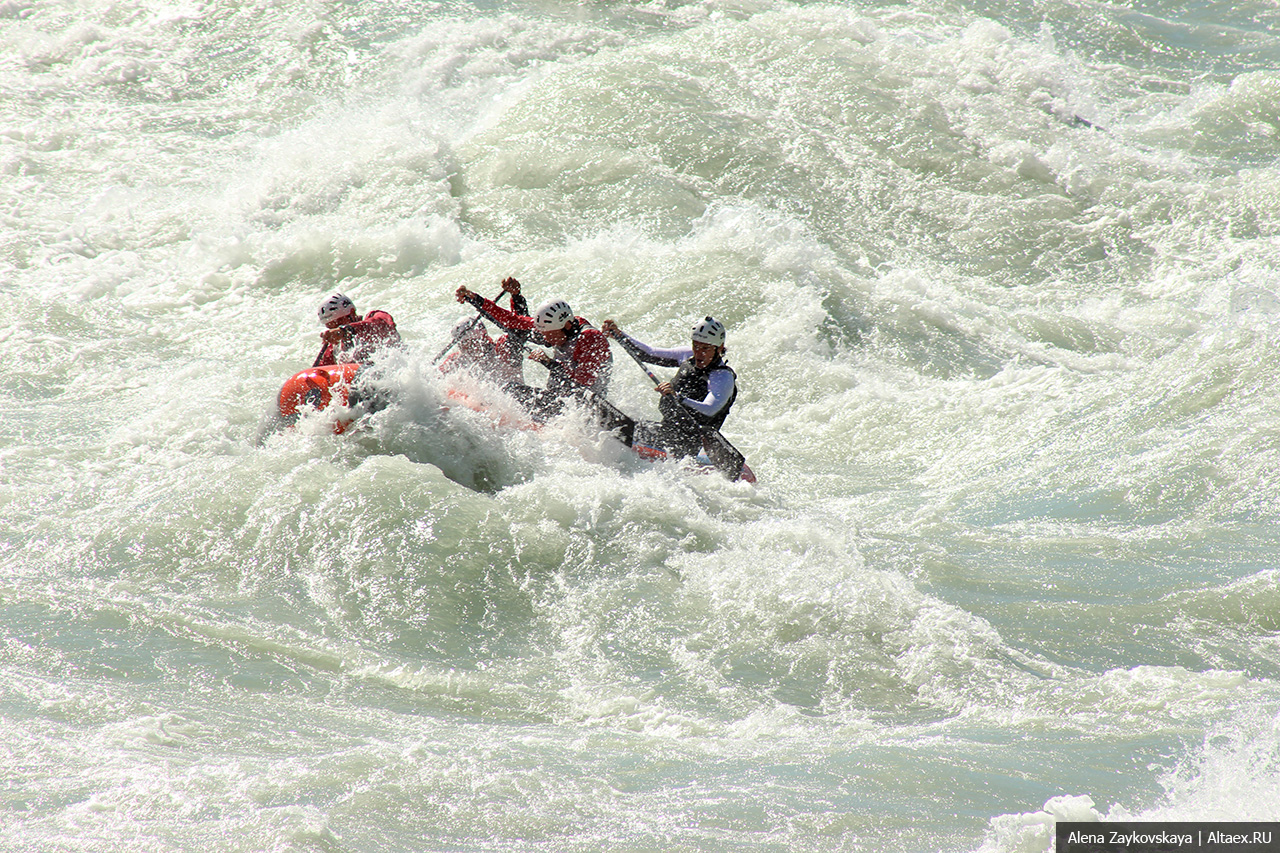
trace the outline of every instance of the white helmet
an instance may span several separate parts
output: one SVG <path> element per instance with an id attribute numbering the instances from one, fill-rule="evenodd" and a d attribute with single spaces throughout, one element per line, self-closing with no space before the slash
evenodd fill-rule
<path id="1" fill-rule="evenodd" d="M 553 300 L 542 305 L 534 311 L 534 321 L 538 330 L 543 332 L 561 330 L 565 328 L 572 320 L 574 316 L 569 304 L 562 300 Z"/>
<path id="2" fill-rule="evenodd" d="M 726 331 L 724 325 L 709 315 L 697 323 L 692 327 L 692 341 L 712 345 L 717 347 L 725 345 Z"/>
<path id="3" fill-rule="evenodd" d="M 456 339 L 460 341 L 468 339 L 485 332 L 485 328 L 483 324 L 476 316 L 471 317 L 464 317 L 458 320 L 453 326 L 451 330 L 451 339 Z"/>
<path id="4" fill-rule="evenodd" d="M 340 293 L 336 293 L 329 297 L 319 306 L 318 313 L 320 324 L 327 325 L 332 321 L 356 312 L 354 304 L 347 296 Z"/>

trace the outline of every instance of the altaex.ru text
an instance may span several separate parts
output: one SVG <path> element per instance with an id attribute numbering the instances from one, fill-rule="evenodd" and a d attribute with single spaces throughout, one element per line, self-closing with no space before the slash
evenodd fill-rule
<path id="1" fill-rule="evenodd" d="M 1221 831 L 1210 831 L 1204 834 L 1202 843 L 1220 845 L 1226 844 L 1235 845 L 1269 845 L 1272 841 L 1272 832 L 1257 830 L 1250 833 L 1239 833 L 1235 834 Z"/>

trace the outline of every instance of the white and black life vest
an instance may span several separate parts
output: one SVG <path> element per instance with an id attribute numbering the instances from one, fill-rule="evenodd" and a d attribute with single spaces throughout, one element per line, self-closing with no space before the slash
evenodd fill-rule
<path id="1" fill-rule="evenodd" d="M 709 426 L 718 430 L 725 421 L 736 399 L 738 388 L 736 381 L 736 372 L 718 356 L 705 368 L 698 368 L 695 359 L 691 357 L 682 362 L 670 383 L 677 396 L 694 400 L 704 400 L 709 392 L 709 377 L 716 371 L 725 370 L 735 377 L 733 391 L 727 403 L 715 415 L 706 415 L 691 409 L 683 407 L 696 422 L 703 426 Z"/>

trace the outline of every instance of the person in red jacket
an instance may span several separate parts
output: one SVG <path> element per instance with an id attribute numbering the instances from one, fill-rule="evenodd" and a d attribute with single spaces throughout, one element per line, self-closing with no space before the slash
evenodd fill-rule
<path id="1" fill-rule="evenodd" d="M 379 310 L 371 311 L 363 317 L 357 313 L 353 302 L 340 292 L 329 297 L 318 307 L 318 320 L 327 328 L 320 334 L 324 346 L 312 366 L 332 365 L 342 363 L 364 363 L 378 348 L 399 345 L 401 341 L 393 319 L 389 313 Z"/>
<path id="2" fill-rule="evenodd" d="M 455 293 L 458 302 L 472 305 L 487 319 L 511 333 L 526 332 L 534 343 L 551 348 L 553 355 L 540 351 L 529 354 L 529 358 L 547 367 L 550 372 L 546 388 L 542 390 L 520 386 L 523 391 L 513 387 L 512 392 L 534 408 L 536 413 L 549 417 L 559 411 L 566 396 L 585 391 L 602 398 L 606 393 L 612 366 L 612 356 L 607 337 L 584 318 L 574 315 L 569 305 L 563 300 L 552 300 L 538 307 L 531 316 L 522 316 L 506 310 L 462 285 Z"/>
<path id="3" fill-rule="evenodd" d="M 446 375 L 466 368 L 506 388 L 523 385 L 523 353 L 518 347 L 513 347 L 510 334 L 503 335 L 496 340 L 490 337 L 483 323 L 477 318 L 465 318 L 455 323 L 450 336 L 456 343 L 457 349 L 441 362 L 439 370 Z"/>
<path id="4" fill-rule="evenodd" d="M 506 333 L 495 340 L 490 337 L 479 316 L 460 319 L 450 332 L 451 343 L 459 348 L 449 355 L 439 367 L 446 374 L 462 368 L 474 368 L 502 386 L 524 385 L 523 364 L 525 357 L 524 349 L 529 335 L 529 331 L 514 331 Z M 510 295 L 511 313 L 528 317 L 527 301 L 521 293 L 521 283 L 509 276 L 502 283 L 503 291 Z"/>

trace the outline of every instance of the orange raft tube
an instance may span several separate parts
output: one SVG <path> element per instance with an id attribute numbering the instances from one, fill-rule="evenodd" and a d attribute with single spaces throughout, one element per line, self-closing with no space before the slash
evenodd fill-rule
<path id="1" fill-rule="evenodd" d="M 350 403 L 352 384 L 362 365 L 354 363 L 327 365 L 308 368 L 296 373 L 282 385 L 278 398 L 278 411 L 285 424 L 291 426 L 297 421 L 305 408 L 323 410 L 335 401 L 344 407 Z M 334 426 L 335 435 L 343 433 L 351 423 L 353 419 L 339 419 Z"/>

